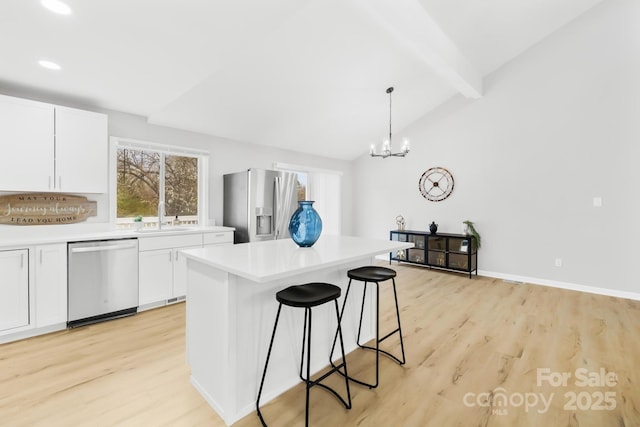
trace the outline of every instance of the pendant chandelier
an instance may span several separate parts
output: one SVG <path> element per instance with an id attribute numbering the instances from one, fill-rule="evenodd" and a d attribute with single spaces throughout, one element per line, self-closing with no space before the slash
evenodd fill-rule
<path id="1" fill-rule="evenodd" d="M 371 157 L 380 157 L 384 158 L 391 157 L 405 157 L 409 153 L 410 149 L 408 140 L 406 138 L 403 140 L 403 144 L 400 151 L 395 153 L 392 150 L 392 132 L 391 109 L 391 95 L 394 89 L 393 87 L 389 87 L 386 91 L 387 94 L 389 94 L 389 135 L 388 139 L 384 140 L 381 153 L 377 153 L 376 149 L 374 144 L 371 145 L 369 153 Z"/>

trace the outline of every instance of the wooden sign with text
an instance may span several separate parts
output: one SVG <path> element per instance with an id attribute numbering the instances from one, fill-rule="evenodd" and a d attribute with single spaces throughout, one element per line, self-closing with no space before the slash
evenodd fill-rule
<path id="1" fill-rule="evenodd" d="M 59 193 L 32 193 L 28 194 L 16 194 L 0 196 L 0 224 L 15 225 L 55 225 L 76 223 L 84 221 L 89 217 L 97 215 L 97 201 L 89 201 L 86 197 Z"/>

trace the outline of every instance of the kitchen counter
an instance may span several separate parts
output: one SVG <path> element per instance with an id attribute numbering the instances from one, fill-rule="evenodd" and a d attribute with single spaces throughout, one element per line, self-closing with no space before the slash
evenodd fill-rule
<path id="1" fill-rule="evenodd" d="M 312 282 L 327 282 L 340 286 L 344 292 L 348 283 L 347 270 L 373 263 L 376 255 L 413 247 L 413 243 L 340 236 L 323 235 L 312 248 L 300 248 L 290 239 L 240 244 L 232 246 L 181 250 L 187 259 L 187 360 L 191 368 L 191 383 L 229 426 L 255 410 L 255 402 L 278 304 L 275 298 L 276 292 L 290 285 Z M 300 382 L 298 372 L 304 310 L 285 307 L 282 314 L 263 394 L 263 404 Z M 332 303 L 314 308 L 311 371 L 317 372 L 328 364 L 327 356 L 337 325 L 336 316 Z M 356 337 L 361 302 L 352 297 L 345 309 L 342 326 L 346 352 L 356 349 Z M 373 301 L 368 297 L 361 337 L 365 341 L 372 338 L 374 330 Z"/>
<path id="2" fill-rule="evenodd" d="M 329 235 L 321 238 L 311 248 L 300 248 L 290 239 L 285 239 L 233 245 L 234 247 L 193 249 L 182 251 L 187 257 L 235 275 L 260 283 L 267 282 L 342 264 L 366 257 L 370 257 L 413 246 L 402 242 Z"/>
<path id="3" fill-rule="evenodd" d="M 13 248 L 34 245 L 95 240 L 105 240 L 137 237 L 138 238 L 156 236 L 234 231 L 235 228 L 219 226 L 193 226 L 167 227 L 160 230 L 144 229 L 143 231 L 111 229 L 109 225 L 100 224 L 92 225 L 87 224 L 80 226 L 66 225 L 54 226 L 6 226 L 0 228 L 0 247 L 9 247 Z"/>

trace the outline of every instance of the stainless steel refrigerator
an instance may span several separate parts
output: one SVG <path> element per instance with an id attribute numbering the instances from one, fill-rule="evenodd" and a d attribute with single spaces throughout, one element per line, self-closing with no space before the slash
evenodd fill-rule
<path id="1" fill-rule="evenodd" d="M 223 175 L 224 186 L 223 226 L 236 227 L 234 242 L 241 243 L 286 238 L 290 237 L 288 230 L 288 224 L 293 213 L 297 208 L 297 177 L 295 173 L 251 168 L 245 171 Z"/>

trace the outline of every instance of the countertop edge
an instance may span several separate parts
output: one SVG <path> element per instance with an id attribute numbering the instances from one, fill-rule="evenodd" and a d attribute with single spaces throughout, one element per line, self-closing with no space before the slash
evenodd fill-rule
<path id="1" fill-rule="evenodd" d="M 221 226 L 203 226 L 190 228 L 186 227 L 180 230 L 152 231 L 139 232 L 134 230 L 73 231 L 63 232 L 39 236 L 18 237 L 14 235 L 3 235 L 0 230 L 0 250 L 11 249 L 36 245 L 87 241 L 94 240 L 108 240 L 134 238 L 142 238 L 162 236 L 169 236 L 223 232 L 233 232 L 236 228 Z M 43 229 L 43 234 L 52 231 Z"/>

